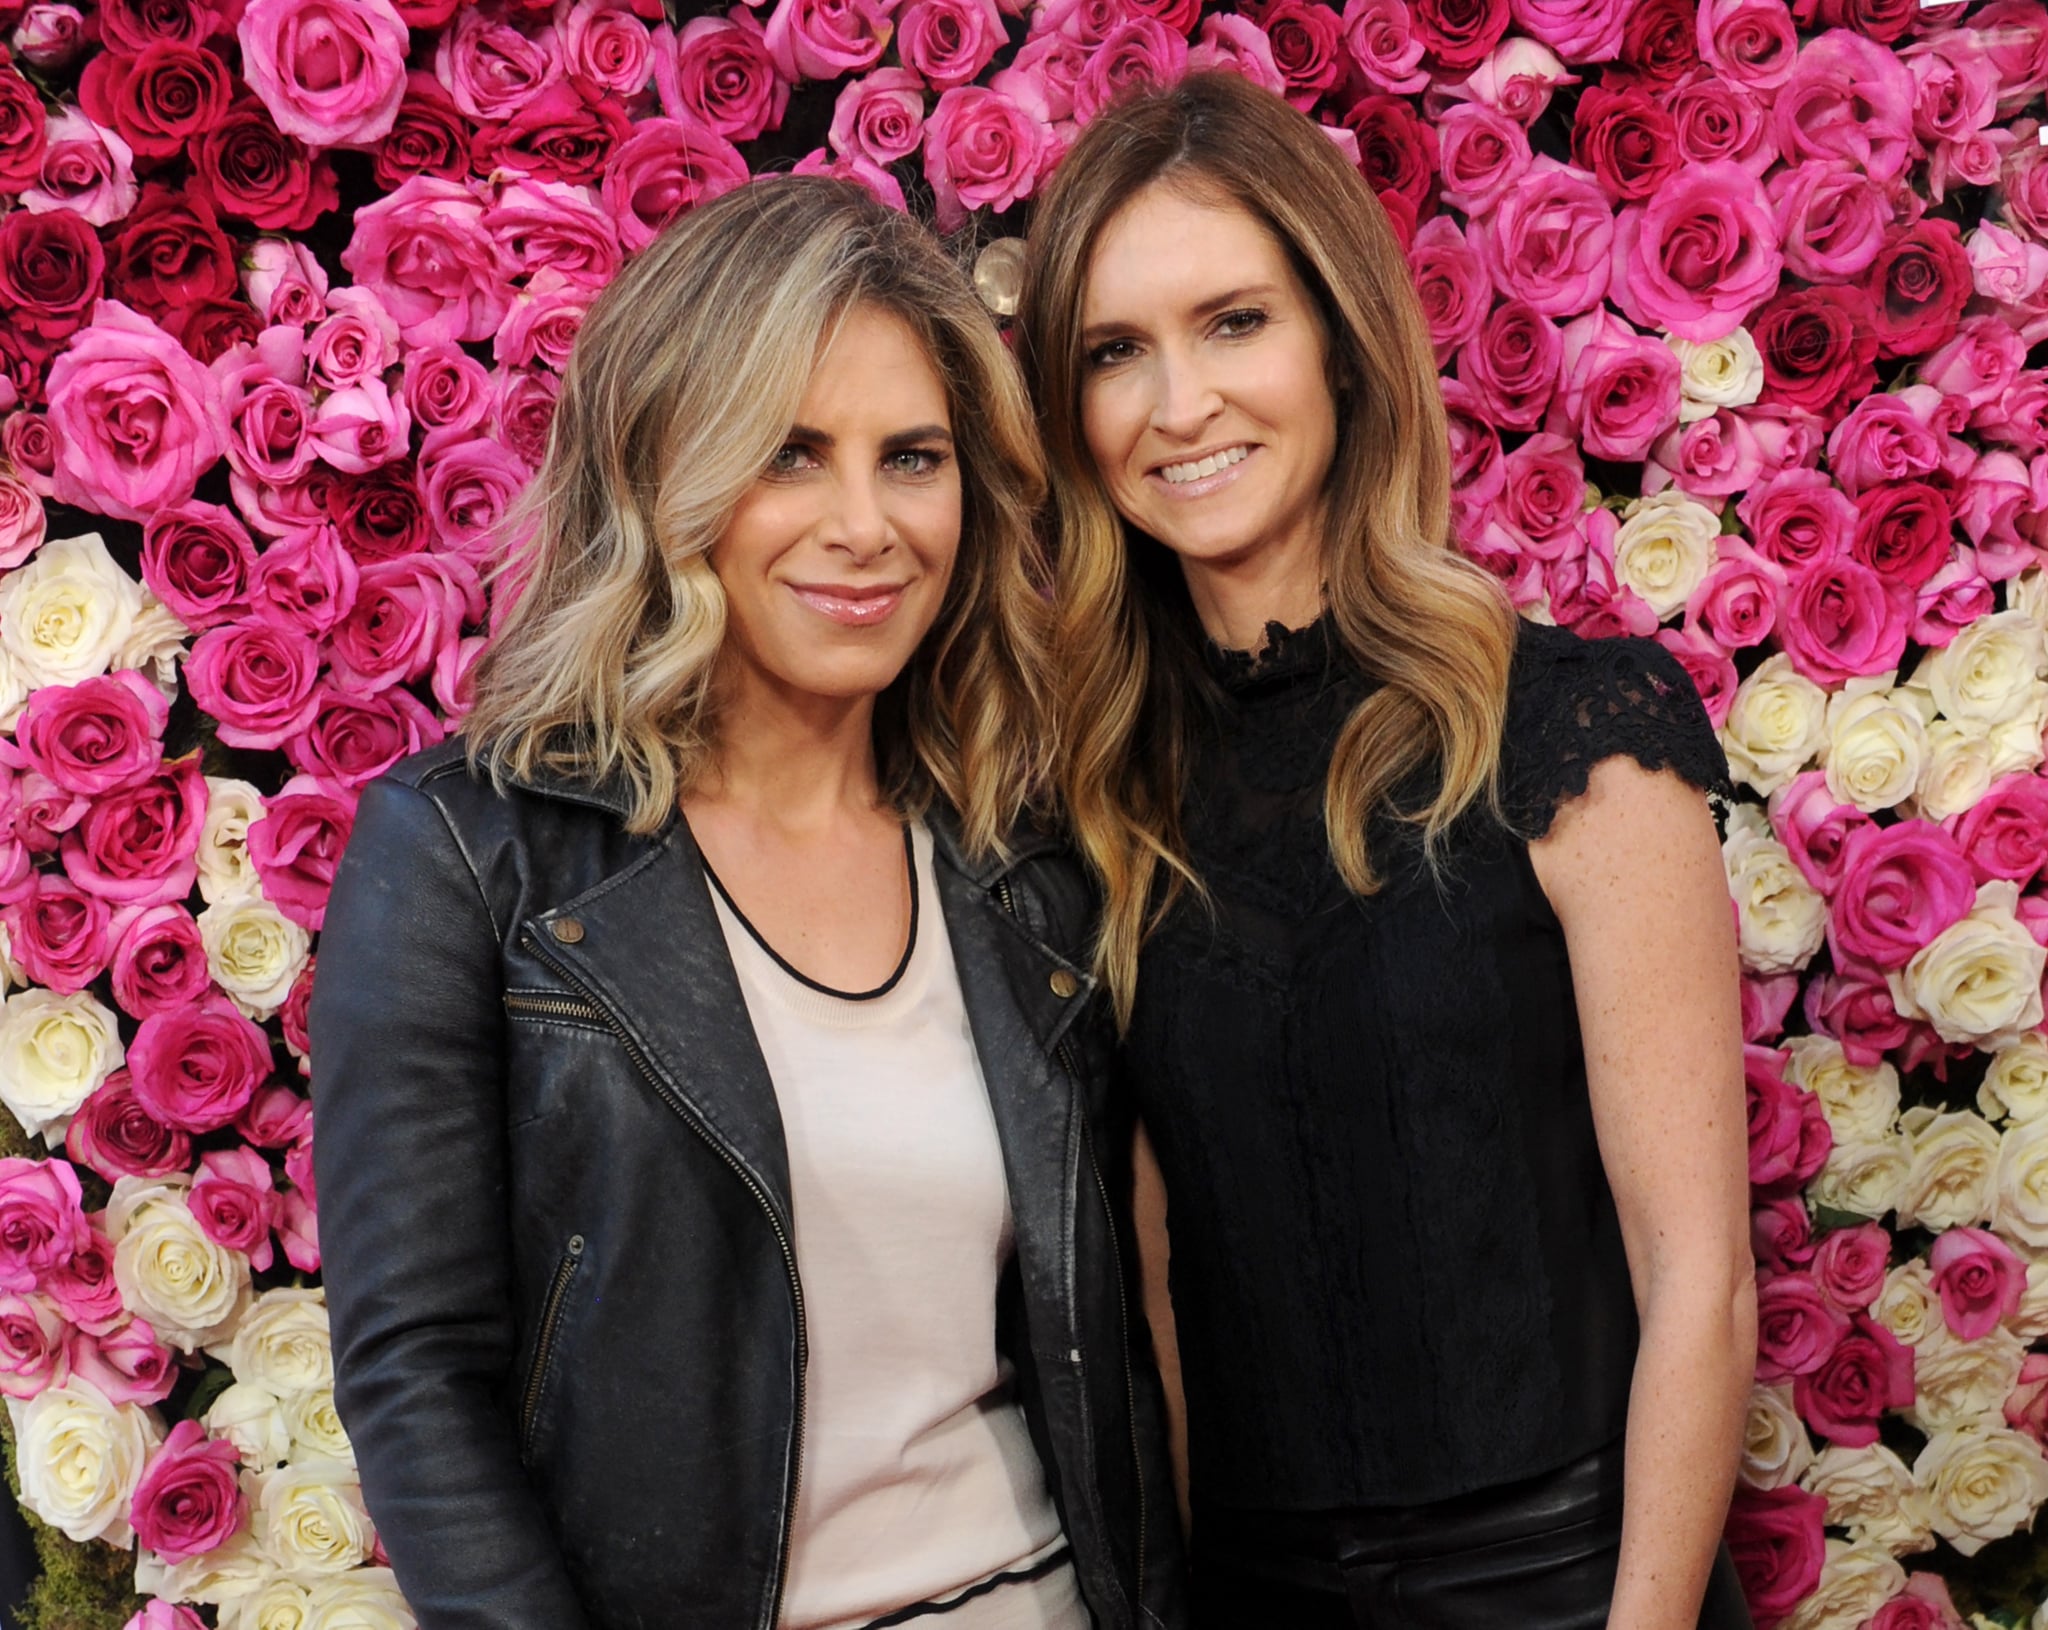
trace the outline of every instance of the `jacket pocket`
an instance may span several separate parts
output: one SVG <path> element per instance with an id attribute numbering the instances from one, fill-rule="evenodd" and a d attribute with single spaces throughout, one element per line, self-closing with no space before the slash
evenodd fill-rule
<path id="1" fill-rule="evenodd" d="M 543 1304 L 532 1359 L 520 1401 L 519 1436 L 522 1462 L 530 1464 L 536 1425 L 568 1296 L 584 1254 L 585 1241 L 581 1233 L 570 1236 L 551 1279 Z"/>

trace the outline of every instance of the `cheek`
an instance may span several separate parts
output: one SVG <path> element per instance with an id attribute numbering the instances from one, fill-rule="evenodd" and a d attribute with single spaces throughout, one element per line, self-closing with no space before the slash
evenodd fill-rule
<path id="1" fill-rule="evenodd" d="M 1143 424 L 1132 383 L 1127 377 L 1099 380 L 1084 387 L 1081 399 L 1081 427 L 1084 444 L 1098 470 L 1108 479 L 1114 482 L 1134 437 L 1134 419 Z"/>

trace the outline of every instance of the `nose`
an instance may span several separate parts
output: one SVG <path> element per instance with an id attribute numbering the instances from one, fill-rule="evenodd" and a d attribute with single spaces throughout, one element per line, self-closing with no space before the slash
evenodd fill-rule
<path id="1" fill-rule="evenodd" d="M 861 476 L 851 476 L 836 484 L 835 500 L 824 521 L 822 540 L 827 547 L 843 553 L 854 566 L 866 565 L 887 551 L 894 540 L 894 531 L 884 503 L 885 496 L 879 472 Z"/>
<path id="2" fill-rule="evenodd" d="M 1156 394 L 1151 419 L 1152 427 L 1162 435 L 1178 440 L 1195 440 L 1222 408 L 1221 396 L 1195 357 L 1166 350 L 1160 354 L 1155 370 Z"/>

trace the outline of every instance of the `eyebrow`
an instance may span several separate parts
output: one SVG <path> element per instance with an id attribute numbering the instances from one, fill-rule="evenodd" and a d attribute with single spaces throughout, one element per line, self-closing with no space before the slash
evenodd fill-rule
<path id="1" fill-rule="evenodd" d="M 955 440 L 947 427 L 937 424 L 925 424 L 894 433 L 883 439 L 882 448 L 884 452 L 894 452 L 939 441 L 951 446 Z M 836 445 L 836 438 L 823 430 L 797 423 L 788 430 L 785 440 L 827 450 Z"/>
<path id="2" fill-rule="evenodd" d="M 1248 300 L 1273 297 L 1278 291 L 1274 284 L 1261 282 L 1237 287 L 1205 299 L 1191 309 L 1189 315 L 1198 322 Z M 1085 347 L 1143 326 L 1126 322 L 1108 321 L 1090 325 L 1082 331 L 1081 340 Z"/>

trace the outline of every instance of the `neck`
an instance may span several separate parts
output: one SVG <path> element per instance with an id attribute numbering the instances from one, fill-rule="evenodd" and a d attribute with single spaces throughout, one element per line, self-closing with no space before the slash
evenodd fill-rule
<path id="1" fill-rule="evenodd" d="M 1182 557 L 1182 567 L 1193 606 L 1208 638 L 1225 648 L 1256 651 L 1263 646 L 1266 625 L 1276 621 L 1289 628 L 1300 628 L 1314 622 L 1324 608 L 1320 553 L 1312 536 L 1257 547 L 1238 559 L 1196 561 Z"/>
<path id="2" fill-rule="evenodd" d="M 684 808 L 720 806 L 796 835 L 831 828 L 849 815 L 872 817 L 881 804 L 873 740 L 874 697 L 832 698 L 793 694 L 755 679 L 738 683 L 720 710 L 717 750 L 708 772 L 684 798 Z"/>

